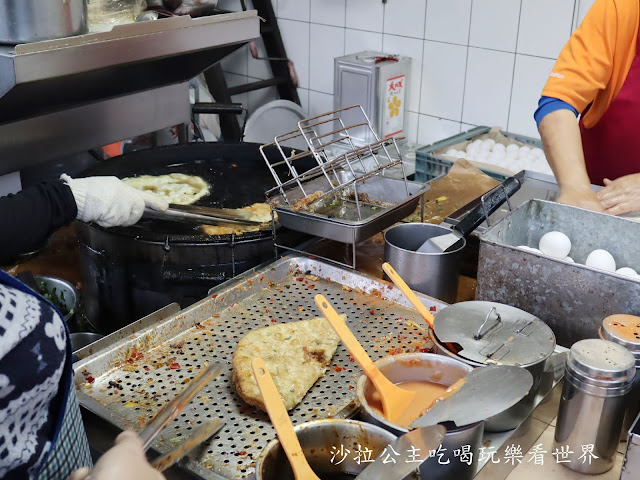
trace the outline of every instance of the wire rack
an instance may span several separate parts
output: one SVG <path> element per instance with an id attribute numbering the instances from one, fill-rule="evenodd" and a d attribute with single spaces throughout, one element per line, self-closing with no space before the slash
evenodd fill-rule
<path id="1" fill-rule="evenodd" d="M 374 176 L 383 176 L 394 167 L 400 168 L 407 197 L 411 195 L 401 154 L 395 138 L 380 139 L 362 106 L 356 105 L 302 120 L 298 124 L 298 129 L 275 137 L 274 142 L 261 147 L 261 153 L 277 185 L 266 193 L 270 198 L 276 191 L 287 205 L 294 206 L 300 201 L 312 197 L 312 203 L 318 203 L 337 194 L 354 199 L 358 222 L 363 220 L 363 204 L 371 206 L 366 197 L 359 194 L 359 185 Z M 283 148 L 284 143 L 300 138 L 304 139 L 310 150 L 287 155 Z M 303 159 L 315 159 L 316 165 L 304 171 L 297 168 Z M 357 140 L 368 134 L 376 140 L 368 145 L 356 147 Z M 278 155 L 266 153 L 274 150 L 270 147 L 276 147 Z M 348 148 L 336 149 L 337 143 Z"/>

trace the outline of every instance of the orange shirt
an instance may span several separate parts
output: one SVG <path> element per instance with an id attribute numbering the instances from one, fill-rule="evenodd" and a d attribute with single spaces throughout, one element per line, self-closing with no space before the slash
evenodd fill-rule
<path id="1" fill-rule="evenodd" d="M 583 114 L 582 120 L 586 128 L 591 128 L 599 121 L 623 86 L 635 55 L 640 21 L 640 0 L 596 0 L 581 25 L 573 34 L 561 52 L 541 95 L 557 98 L 566 102 Z"/>

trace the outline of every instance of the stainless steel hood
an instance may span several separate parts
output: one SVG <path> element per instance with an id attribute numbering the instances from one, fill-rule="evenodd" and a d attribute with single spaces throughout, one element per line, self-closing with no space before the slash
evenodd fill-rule
<path id="1" fill-rule="evenodd" d="M 187 82 L 192 78 L 243 44 L 259 36 L 259 19 L 255 10 L 199 18 L 179 17 L 113 27 L 112 31 L 15 46 L 0 46 L 0 174 L 34 164 L 189 120 Z M 105 112 L 104 118 L 95 118 Z M 186 106 L 177 108 L 184 101 Z"/>

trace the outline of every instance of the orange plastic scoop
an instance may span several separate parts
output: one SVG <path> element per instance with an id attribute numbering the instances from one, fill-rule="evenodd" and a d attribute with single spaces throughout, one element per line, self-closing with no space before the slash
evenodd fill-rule
<path id="1" fill-rule="evenodd" d="M 321 480 L 311 469 L 305 457 L 283 402 L 275 384 L 263 360 L 259 358 L 252 360 L 252 369 L 262 396 L 269 417 L 276 431 L 278 439 L 290 462 L 296 480 Z"/>
<path id="2" fill-rule="evenodd" d="M 383 271 L 384 271 L 395 285 L 405 296 L 423 318 L 430 326 L 433 329 L 434 318 L 425 305 L 422 303 L 411 289 L 389 263 L 385 262 L 382 266 Z"/>
<path id="3" fill-rule="evenodd" d="M 408 424 L 416 418 L 405 418 L 407 408 L 415 399 L 416 393 L 405 390 L 395 385 L 382 374 L 344 322 L 323 295 L 316 295 L 315 303 L 338 335 L 351 355 L 360 366 L 377 390 L 380 396 L 384 414 L 386 419 L 396 424 Z"/>

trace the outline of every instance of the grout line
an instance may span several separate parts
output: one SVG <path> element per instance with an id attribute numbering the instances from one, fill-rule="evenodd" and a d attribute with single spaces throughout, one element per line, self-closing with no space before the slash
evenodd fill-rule
<path id="1" fill-rule="evenodd" d="M 469 17 L 469 26 L 468 37 L 467 41 L 465 62 L 464 73 L 464 78 L 462 94 L 462 98 L 460 116 L 460 124 L 462 125 L 464 118 L 464 112 L 466 92 L 466 88 L 468 76 L 468 67 L 470 47 L 470 40 L 471 30 L 473 11 L 473 0 L 472 0 Z M 459 127 L 462 129 L 462 126 Z"/>
<path id="2" fill-rule="evenodd" d="M 512 83 L 510 91 L 509 103 L 507 113 L 507 120 L 505 128 L 510 131 L 509 123 L 510 125 L 511 108 L 513 100 L 513 93 L 515 86 L 515 73 L 517 61 L 517 55 L 519 39 L 519 35 L 520 27 L 522 20 L 522 11 L 523 5 L 522 0 L 520 0 L 520 7 L 518 25 L 516 36 L 516 52 L 513 59 L 512 79 Z"/>

